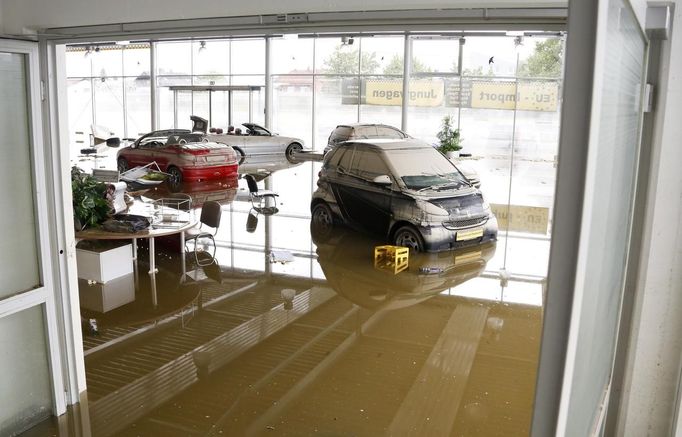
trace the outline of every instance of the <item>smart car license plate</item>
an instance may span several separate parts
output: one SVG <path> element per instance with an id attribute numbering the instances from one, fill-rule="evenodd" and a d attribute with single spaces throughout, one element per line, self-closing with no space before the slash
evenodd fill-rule
<path id="1" fill-rule="evenodd" d="M 480 229 L 476 229 L 467 231 L 461 231 L 457 232 L 456 239 L 458 241 L 463 241 L 470 240 L 482 237 L 483 235 L 483 229 L 478 228 Z"/>

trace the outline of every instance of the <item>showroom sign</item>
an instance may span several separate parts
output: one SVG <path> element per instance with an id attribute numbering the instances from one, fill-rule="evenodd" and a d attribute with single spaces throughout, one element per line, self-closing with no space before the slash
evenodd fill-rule
<path id="1" fill-rule="evenodd" d="M 464 108 L 513 110 L 518 103 L 517 109 L 533 111 L 554 112 L 558 109 L 559 86 L 557 81 L 520 81 L 517 86 L 514 81 L 495 81 L 484 79 L 458 78 L 420 80 L 414 79 L 410 81 L 409 105 L 427 107 L 460 107 Z M 402 104 L 402 79 L 387 79 L 345 78 L 342 83 L 342 104 L 358 104 L 358 96 L 360 96 L 360 104 L 383 106 L 398 106 Z"/>
<path id="2" fill-rule="evenodd" d="M 489 204 L 492 210 L 497 219 L 499 229 L 506 229 L 509 225 L 509 231 L 543 234 L 547 234 L 549 221 L 549 208 L 518 205 L 510 205 L 509 207 L 505 204 Z"/>
<path id="3" fill-rule="evenodd" d="M 365 87 L 365 96 L 366 104 L 374 105 L 393 106 L 397 106 L 402 105 L 403 83 L 397 80 L 368 80 Z M 408 102 L 409 106 L 432 107 L 440 106 L 443 104 L 444 90 L 444 85 L 442 80 L 412 80 L 409 87 Z"/>
<path id="4" fill-rule="evenodd" d="M 515 82 L 489 82 L 473 81 L 471 87 L 471 107 L 476 108 L 513 110 L 515 107 L 520 110 L 543 111 L 556 111 L 558 104 L 558 86 L 556 82 L 519 82 L 518 86 Z"/>

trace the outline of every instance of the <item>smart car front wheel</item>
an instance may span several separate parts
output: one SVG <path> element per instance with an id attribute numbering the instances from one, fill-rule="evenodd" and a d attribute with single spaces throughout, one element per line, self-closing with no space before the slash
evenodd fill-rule
<path id="1" fill-rule="evenodd" d="M 393 241 L 395 245 L 400 246 L 407 247 L 414 251 L 419 252 L 424 252 L 424 243 L 423 239 L 421 235 L 417 230 L 410 226 L 402 226 L 395 232 Z"/>
<path id="2" fill-rule="evenodd" d="M 328 204 L 321 202 L 313 206 L 311 216 L 311 232 L 314 242 L 323 242 L 327 240 L 331 234 L 334 226 L 334 218 L 333 213 Z"/>

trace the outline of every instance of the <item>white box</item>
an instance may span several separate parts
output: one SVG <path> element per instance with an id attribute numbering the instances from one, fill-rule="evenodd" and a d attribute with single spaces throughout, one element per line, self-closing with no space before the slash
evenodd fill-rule
<path id="1" fill-rule="evenodd" d="M 132 244 L 126 244 L 118 247 L 110 247 L 104 246 L 101 248 L 94 247 L 82 248 L 77 248 L 77 259 L 78 277 L 84 279 L 105 283 L 113 279 L 129 274 L 133 272 Z"/>
<path id="2" fill-rule="evenodd" d="M 79 279 L 79 298 L 81 307 L 91 310 L 103 313 L 122 306 L 135 300 L 135 290 L 134 275 L 133 273 L 111 280 L 104 284 L 100 283 L 90 283 L 84 279 Z"/>

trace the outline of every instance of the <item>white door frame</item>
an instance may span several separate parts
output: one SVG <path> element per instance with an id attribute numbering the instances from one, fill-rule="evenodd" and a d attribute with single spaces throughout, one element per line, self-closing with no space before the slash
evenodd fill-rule
<path id="1" fill-rule="evenodd" d="M 54 232 L 53 222 L 50 217 L 49 202 L 51 181 L 46 172 L 46 166 L 42 120 L 40 68 L 38 44 L 34 42 L 1 39 L 0 44 L 0 52 L 24 55 L 26 62 L 27 92 L 31 161 L 32 165 L 31 174 L 34 185 L 34 210 L 36 225 L 40 272 L 42 286 L 4 299 L 0 299 L 0 318 L 9 316 L 24 310 L 39 306 L 43 307 L 51 382 L 51 388 L 53 411 L 54 415 L 62 415 L 66 410 L 66 400 L 64 386 L 64 372 L 65 368 L 61 353 L 58 316 L 56 307 L 55 284 L 52 236 Z"/>
<path id="2" fill-rule="evenodd" d="M 52 243 L 55 250 L 54 283 L 60 292 L 56 295 L 57 312 L 60 317 L 60 352 L 63 359 L 66 397 L 68 404 L 78 403 L 86 389 L 85 361 L 83 351 L 76 260 L 75 232 L 73 226 L 73 214 L 69 148 L 61 146 L 69 144 L 68 123 L 67 88 L 65 59 L 65 46 L 41 39 L 39 45 L 41 64 L 41 76 L 44 94 L 43 105 L 43 126 L 46 133 L 44 154 L 47 160 L 47 173 L 50 177 L 51 187 L 48 200 L 52 213 L 51 218 L 54 230 Z"/>

